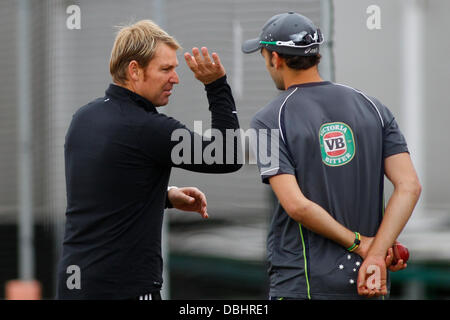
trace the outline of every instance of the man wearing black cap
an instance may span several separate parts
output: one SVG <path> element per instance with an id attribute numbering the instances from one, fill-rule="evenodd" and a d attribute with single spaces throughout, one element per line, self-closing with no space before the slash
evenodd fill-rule
<path id="1" fill-rule="evenodd" d="M 421 187 L 409 155 L 407 144 L 391 112 L 378 100 L 350 87 L 322 80 L 316 67 L 320 61 L 319 46 L 324 40 L 320 31 L 307 17 L 291 12 L 274 16 L 266 22 L 259 37 L 242 43 L 243 53 L 260 51 L 276 87 L 284 91 L 255 115 L 250 126 L 260 132 L 256 151 L 262 182 L 270 184 L 279 201 L 272 220 L 268 238 L 268 252 L 271 299 L 356 299 L 362 296 L 379 296 L 388 294 L 389 286 L 387 270 L 396 271 L 406 267 L 402 260 L 392 266 L 392 246 L 408 220 L 420 195 Z M 394 191 L 385 209 L 383 194 L 384 174 L 394 184 Z M 261 158 L 267 154 L 278 155 L 277 161 L 265 165 Z M 274 130 L 279 132 L 279 140 L 273 137 Z M 270 142 L 262 143 L 265 135 Z M 373 278 L 368 272 L 375 272 Z"/>

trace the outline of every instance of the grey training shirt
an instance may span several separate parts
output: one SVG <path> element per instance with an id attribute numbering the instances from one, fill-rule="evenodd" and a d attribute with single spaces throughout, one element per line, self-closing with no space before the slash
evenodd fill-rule
<path id="1" fill-rule="evenodd" d="M 270 177 L 281 174 L 291 174 L 295 176 L 299 186 L 305 196 L 322 207 L 336 220 L 350 230 L 359 232 L 365 236 L 375 236 L 382 219 L 384 207 L 383 191 L 384 173 L 383 163 L 385 158 L 398 153 L 408 152 L 406 142 L 391 112 L 375 98 L 369 97 L 357 90 L 346 86 L 325 81 L 291 86 L 256 114 L 251 123 L 251 127 L 259 131 L 257 154 L 258 164 L 263 182 L 267 184 Z M 270 296 L 312 299 L 349 299 L 358 298 L 356 286 L 358 271 L 363 260 L 355 253 L 349 253 L 342 246 L 307 229 L 292 219 L 278 203 L 272 220 L 268 237 L 268 251 L 270 286 Z"/>

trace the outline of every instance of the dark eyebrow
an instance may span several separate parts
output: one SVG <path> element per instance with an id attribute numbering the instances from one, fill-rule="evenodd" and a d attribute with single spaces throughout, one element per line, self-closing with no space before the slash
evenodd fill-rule
<path id="1" fill-rule="evenodd" d="M 166 68 L 174 68 L 178 66 L 178 64 L 172 65 L 174 64 L 164 64 L 160 66 L 162 67 L 161 68 L 165 69 Z"/>

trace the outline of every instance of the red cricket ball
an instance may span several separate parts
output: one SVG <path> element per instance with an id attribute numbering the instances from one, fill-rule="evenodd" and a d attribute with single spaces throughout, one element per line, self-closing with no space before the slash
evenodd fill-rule
<path id="1" fill-rule="evenodd" d="M 402 259 L 404 264 L 405 263 L 408 261 L 409 257 L 409 252 L 407 248 L 405 246 L 398 242 L 396 242 L 393 246 L 393 247 L 394 256 L 392 264 L 396 264 L 398 260 Z"/>

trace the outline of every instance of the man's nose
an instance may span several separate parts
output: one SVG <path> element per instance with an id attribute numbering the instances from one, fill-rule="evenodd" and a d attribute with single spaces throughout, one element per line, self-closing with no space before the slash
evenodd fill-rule
<path id="1" fill-rule="evenodd" d="M 179 83 L 179 79 L 178 75 L 174 70 L 172 77 L 170 78 L 170 82 L 173 84 L 177 84 Z"/>

